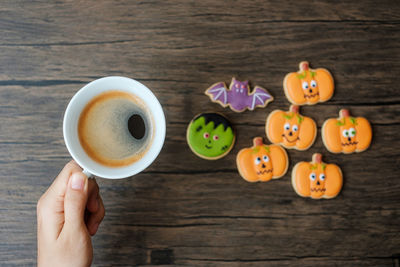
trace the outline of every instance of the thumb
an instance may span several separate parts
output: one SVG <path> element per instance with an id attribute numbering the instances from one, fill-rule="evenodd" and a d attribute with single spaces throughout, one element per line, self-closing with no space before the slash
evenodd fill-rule
<path id="1" fill-rule="evenodd" d="M 84 215 L 88 197 L 88 179 L 86 175 L 81 172 L 76 172 L 71 175 L 68 183 L 68 187 L 66 191 L 64 202 L 65 223 L 64 226 L 73 230 L 83 229 L 80 227 L 85 227 Z"/>

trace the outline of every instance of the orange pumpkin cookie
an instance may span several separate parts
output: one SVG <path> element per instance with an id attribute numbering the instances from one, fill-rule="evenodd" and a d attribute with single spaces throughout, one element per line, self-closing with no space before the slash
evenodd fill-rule
<path id="1" fill-rule="evenodd" d="M 315 104 L 319 102 L 324 102 L 328 100 L 332 97 L 334 90 L 334 81 L 332 76 L 329 71 L 323 68 L 314 69 L 310 69 L 308 61 L 304 61 L 299 64 L 299 71 L 295 72 L 289 73 L 285 76 L 283 84 L 285 94 L 288 99 L 292 104 L 299 105 L 311 105 Z"/>
<path id="2" fill-rule="evenodd" d="M 368 148 L 372 139 L 372 129 L 368 120 L 362 117 L 351 117 L 348 109 L 342 109 L 339 113 L 339 118 L 332 118 L 325 121 L 322 127 L 322 138 L 325 146 L 331 153 L 343 153 L 347 154 L 355 152 L 362 152 Z"/>
<path id="3" fill-rule="evenodd" d="M 268 138 L 272 143 L 281 145 L 289 149 L 293 148 L 299 150 L 306 150 L 314 143 L 317 133 L 317 127 L 315 121 L 309 117 L 303 116 L 299 113 L 299 106 L 292 105 L 288 112 L 277 110 L 271 112 L 266 121 L 266 134 Z"/>
<path id="4" fill-rule="evenodd" d="M 336 197 L 340 193 L 343 182 L 343 178 L 341 170 L 336 164 L 327 164 L 322 161 L 322 155 L 318 153 L 315 153 L 312 158 L 312 162 L 300 162 L 295 165 L 292 172 L 292 186 L 297 194 L 303 197 L 309 197 L 316 199 L 326 198 L 327 199 Z"/>
<path id="5" fill-rule="evenodd" d="M 254 182 L 261 181 L 263 182 L 282 177 L 287 172 L 288 166 L 288 157 L 286 151 L 281 146 L 272 144 L 273 145 L 264 145 L 261 137 L 257 137 L 253 139 L 253 146 L 250 148 L 245 148 L 239 151 L 236 161 L 239 173 L 247 182 Z"/>

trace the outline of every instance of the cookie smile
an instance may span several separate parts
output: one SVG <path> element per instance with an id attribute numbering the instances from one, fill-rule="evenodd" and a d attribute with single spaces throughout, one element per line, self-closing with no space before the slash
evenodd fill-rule
<path id="1" fill-rule="evenodd" d="M 311 188 L 311 192 L 324 192 L 327 190 L 324 188 Z"/>
<path id="2" fill-rule="evenodd" d="M 257 171 L 257 175 L 262 175 L 268 173 L 272 173 L 272 169 L 268 169 L 268 170 Z"/>
<path id="3" fill-rule="evenodd" d="M 319 96 L 319 92 L 316 92 L 316 93 L 308 95 L 304 94 L 304 97 L 305 99 L 310 98 L 314 98 L 315 96 Z"/>
<path id="4" fill-rule="evenodd" d="M 356 145 L 359 143 L 356 141 L 352 142 L 344 143 L 341 143 L 342 146 L 349 146 Z"/>
<path id="5" fill-rule="evenodd" d="M 282 134 L 282 135 L 289 143 L 293 143 L 297 141 L 297 140 L 301 140 L 300 139 L 299 137 L 296 138 L 292 141 L 291 141 L 287 138 L 285 134 Z"/>
<path id="6" fill-rule="evenodd" d="M 208 149 L 211 149 L 212 147 L 213 146 L 208 146 L 206 143 L 205 147 Z"/>

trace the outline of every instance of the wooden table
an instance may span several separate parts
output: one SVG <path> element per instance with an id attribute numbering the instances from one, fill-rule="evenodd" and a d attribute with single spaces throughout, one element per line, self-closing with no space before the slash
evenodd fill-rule
<path id="1" fill-rule="evenodd" d="M 167 135 L 163 150 L 152 166 L 133 178 L 115 181 L 98 179 L 107 214 L 94 241 L 94 266 L 160 265 L 218 266 L 399 266 L 400 240 L 400 117 L 399 75 L 400 71 L 400 5 L 394 1 L 290 1 L 110 1 L 27 1 L 7 0 L 0 4 L 0 230 L 0 265 L 9 266 L 34 265 L 36 261 L 36 202 L 70 157 L 62 137 L 62 117 L 68 102 L 77 90 L 90 81 L 104 76 L 119 75 L 134 78 L 151 88 L 163 106 L 167 121 Z M 265 136 L 264 128 L 266 116 L 274 109 L 288 109 L 289 105 L 282 88 L 282 81 L 286 73 L 297 70 L 298 62 L 308 59 L 313 67 L 326 67 L 333 73 L 337 88 L 332 99 L 325 103 L 302 108 L 303 115 L 314 117 L 320 130 L 316 142 L 307 152 L 288 151 L 290 162 L 289 172 L 281 179 L 265 183 L 248 184 L 238 174 L 235 164 L 236 153 L 242 148 L 249 146 L 254 136 Z M 234 124 L 237 131 L 237 143 L 229 155 L 217 161 L 206 161 L 192 154 L 185 140 L 186 127 L 195 114 L 207 111 L 216 111 L 225 114 Z M 344 186 L 340 196 L 331 200 L 316 200 L 301 198 L 292 189 L 289 173 L 296 162 L 311 159 L 311 154 L 322 152 L 326 161 L 340 165 L 344 174 Z M 320 126 L 327 117 L 336 117 L 340 108 L 349 108 L 353 114 L 369 118 L 373 128 L 373 143 L 368 151 L 358 154 L 346 155 L 329 153 L 322 144 Z M 229 82 L 232 76 L 249 80 L 268 89 L 276 99 L 265 108 L 238 114 L 211 102 L 203 91 L 218 80 Z"/>

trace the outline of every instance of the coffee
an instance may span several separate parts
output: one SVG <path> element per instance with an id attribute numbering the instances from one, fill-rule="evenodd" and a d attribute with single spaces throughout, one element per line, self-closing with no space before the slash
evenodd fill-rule
<path id="1" fill-rule="evenodd" d="M 129 165 L 141 159 L 151 146 L 154 134 L 153 119 L 152 115 L 146 107 L 143 101 L 138 97 L 132 94 L 121 91 L 114 90 L 102 93 L 91 100 L 84 108 L 80 116 L 78 124 L 78 134 L 81 145 L 90 158 L 103 165 L 110 167 L 121 167 Z"/>

